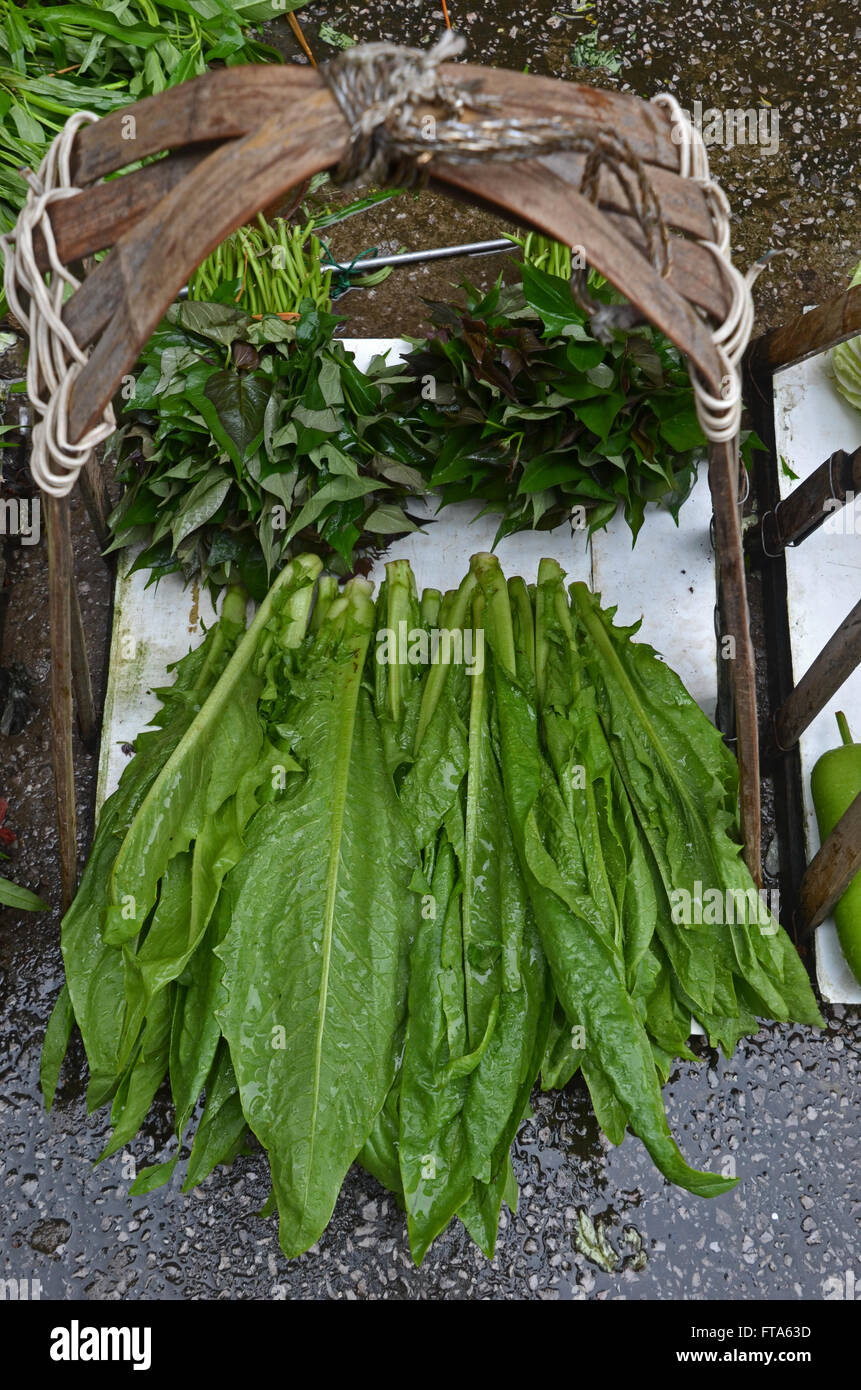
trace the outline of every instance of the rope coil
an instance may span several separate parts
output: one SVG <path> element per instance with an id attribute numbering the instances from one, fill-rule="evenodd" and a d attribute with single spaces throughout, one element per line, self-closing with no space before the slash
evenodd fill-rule
<path id="1" fill-rule="evenodd" d="M 9 306 L 28 333 L 30 345 L 27 367 L 27 394 L 39 419 L 33 427 L 30 466 L 33 478 L 42 491 L 57 498 L 68 494 L 96 447 L 115 431 L 115 415 L 109 403 L 100 422 L 75 444 L 68 439 L 68 406 L 71 389 L 88 358 L 61 319 L 66 286 L 76 291 L 82 282 L 59 260 L 49 214 L 51 204 L 81 191 L 71 183 L 71 151 L 80 126 L 99 119 L 93 112 L 81 111 L 71 116 L 50 146 L 38 171 L 22 171 L 29 189 L 14 229 L 0 239 L 5 262 L 4 285 Z M 48 253 L 50 269 L 47 280 L 37 265 L 33 239 L 37 231 L 42 234 Z M 26 296 L 29 306 L 23 307 L 22 295 Z"/>
<path id="2" fill-rule="evenodd" d="M 347 50 L 319 69 L 352 131 L 349 147 L 333 177 L 337 183 L 350 183 L 362 176 L 381 184 L 410 185 L 423 179 L 425 167 L 435 155 L 460 163 L 471 160 L 517 161 L 570 148 L 570 126 L 547 120 L 524 121 L 517 118 L 480 114 L 501 108 L 500 98 L 477 92 L 477 83 L 454 83 L 439 71 L 440 64 L 458 57 L 466 48 L 465 37 L 448 30 L 432 48 L 423 50 L 383 42 L 360 45 Z M 442 116 L 418 115 L 419 108 L 430 105 L 442 108 Z M 470 120 L 463 119 L 466 108 L 472 113 Z"/>
<path id="3" fill-rule="evenodd" d="M 680 145 L 680 177 L 692 179 L 704 191 L 712 223 L 713 237 L 697 243 L 712 254 L 728 286 L 731 298 L 730 307 L 723 323 L 712 331 L 712 339 L 724 370 L 724 380 L 720 397 L 715 397 L 691 363 L 690 371 L 699 422 L 707 439 L 716 442 L 728 442 L 735 438 L 740 428 L 742 407 L 741 360 L 753 329 L 754 313 L 751 286 L 763 266 L 753 266 L 744 277 L 733 264 L 730 253 L 730 207 L 724 191 L 711 177 L 707 152 L 701 135 L 672 94 L 665 93 L 652 98 L 652 104 L 667 111 L 671 119 L 673 139 Z"/>

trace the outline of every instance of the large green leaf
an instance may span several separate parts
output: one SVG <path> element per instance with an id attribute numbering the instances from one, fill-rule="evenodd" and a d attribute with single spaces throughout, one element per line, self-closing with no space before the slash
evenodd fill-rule
<path id="1" fill-rule="evenodd" d="M 702 1196 L 715 1196 L 732 1189 L 734 1182 L 689 1168 L 669 1132 L 650 1043 L 626 989 L 619 955 L 583 909 L 587 878 L 575 826 L 570 825 L 552 772 L 540 755 L 535 700 L 516 678 L 502 625 L 487 629 L 508 812 L 556 989 L 571 1026 L 584 1029 L 585 1065 L 610 1091 L 633 1129 L 644 1142 L 654 1162 L 670 1180 Z M 478 571 L 493 578 L 499 563 L 485 556 L 473 560 Z M 557 839 L 555 856 L 548 850 L 546 841 L 551 831 Z M 583 890 L 572 890 L 569 877 L 576 870 Z M 565 877 L 559 868 L 564 853 Z"/>
<path id="2" fill-rule="evenodd" d="M 235 447 L 237 460 L 240 464 L 251 449 L 262 436 L 265 410 L 272 386 L 262 374 L 224 369 L 209 376 L 204 388 L 205 395 L 215 408 L 222 428 Z"/>
<path id="3" fill-rule="evenodd" d="M 373 609 L 363 581 L 354 580 L 347 596 L 333 603 L 296 679 L 290 717 L 290 745 L 308 773 L 288 785 L 284 797 L 261 809 L 248 829 L 246 854 L 226 882 L 232 925 L 220 947 L 227 998 L 219 1016 L 229 1044 L 246 1119 L 267 1149 L 280 1216 L 280 1240 L 286 1255 L 298 1255 L 316 1241 L 329 1219 L 345 1173 L 367 1140 L 392 1084 L 406 998 L 406 960 L 417 919 L 418 901 L 409 891 L 417 860 L 413 839 L 384 763 L 381 736 L 361 675 L 373 627 Z"/>
<path id="4" fill-rule="evenodd" d="M 763 908 L 733 832 L 736 826 L 738 771 L 734 757 L 671 669 L 645 644 L 630 641 L 630 630 L 617 628 L 583 584 L 571 588 L 581 648 L 592 674 L 607 735 L 640 826 L 654 858 L 667 899 L 657 927 L 676 972 L 697 1013 L 733 1017 L 738 1011 L 736 992 L 740 983 L 764 1017 L 810 1023 L 822 1022 L 807 975 L 785 932 Z M 680 889 L 694 900 L 714 891 L 732 903 L 732 920 L 673 923 L 670 907 Z M 713 962 L 713 989 L 700 969 L 702 961 Z"/>
<path id="5" fill-rule="evenodd" d="M 548 1015 L 548 986 L 545 963 L 508 823 L 489 714 L 488 691 L 482 662 L 476 661 L 469 677 L 461 666 L 435 668 L 421 712 L 414 762 L 401 783 L 401 796 L 423 850 L 431 887 L 411 962 L 409 1013 L 399 1093 L 399 1161 L 412 1253 L 420 1263 L 431 1241 L 468 1201 L 474 1209 L 473 1228 L 481 1226 L 483 1246 L 492 1253 L 503 1195 L 510 1181 L 508 1153 L 540 1064 Z M 447 628 L 480 632 L 481 612 L 472 613 L 475 585 L 471 575 L 441 618 Z"/>
<path id="6" fill-rule="evenodd" d="M 134 757 L 124 770 L 119 786 L 102 807 L 93 846 L 75 899 L 63 919 L 61 941 L 68 987 L 75 1017 L 82 1034 L 90 1069 L 89 1106 L 95 1108 L 111 1096 L 120 1074 L 120 1046 L 126 1009 L 126 964 L 122 947 L 105 943 L 103 928 L 109 897 L 111 871 L 125 837 L 152 786 L 186 734 L 199 709 L 229 661 L 242 628 L 232 613 L 232 605 L 226 603 L 225 612 L 200 645 L 177 664 L 174 686 L 158 693 L 164 703 L 151 722 L 155 727 L 137 737 Z"/>
<path id="7" fill-rule="evenodd" d="M 118 946 L 137 937 L 154 903 L 157 884 L 171 859 L 186 850 L 234 793 L 243 775 L 255 767 L 264 746 L 264 735 L 257 712 L 257 699 L 264 685 L 258 666 L 258 649 L 273 619 L 283 610 L 296 630 L 304 632 L 315 580 L 321 566 L 315 557 L 301 557 L 282 571 L 208 697 L 154 781 L 127 832 L 110 873 L 110 903 L 106 912 L 104 936 L 106 943 Z"/>

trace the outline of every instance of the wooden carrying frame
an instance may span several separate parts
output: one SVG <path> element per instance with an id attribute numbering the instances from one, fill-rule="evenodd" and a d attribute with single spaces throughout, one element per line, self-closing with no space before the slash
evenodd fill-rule
<path id="1" fill-rule="evenodd" d="M 112 248 L 65 305 L 63 319 L 80 347 L 93 349 L 70 394 L 69 439 L 76 442 L 96 423 L 191 272 L 231 232 L 309 176 L 337 167 L 350 143 L 350 127 L 322 77 L 312 68 L 249 66 L 216 71 L 122 109 L 78 131 L 71 172 L 80 193 L 52 204 L 51 221 L 60 260 L 69 265 L 101 249 Z M 522 225 L 583 248 L 588 261 L 676 345 L 712 395 L 720 397 L 724 367 L 711 335 L 730 310 L 728 286 L 715 258 L 697 239 L 710 240 L 714 230 L 707 197 L 699 183 L 680 175 L 680 151 L 668 112 L 628 94 L 601 91 L 551 79 L 460 63 L 441 65 L 446 80 L 503 99 L 506 119 L 575 121 L 599 134 L 609 130 L 622 137 L 647 172 L 669 234 L 669 270 L 659 275 L 646 255 L 646 238 L 616 175 L 604 168 L 593 200 L 579 192 L 586 156 L 570 152 L 509 163 L 453 163 L 435 155 L 426 167 L 431 187 L 500 210 Z M 740 809 L 745 858 L 757 883 L 761 882 L 758 740 L 753 651 L 748 622 L 740 519 L 737 440 L 709 445 L 709 479 L 714 509 L 719 633 L 731 655 L 718 664 L 723 733 L 734 734 L 740 768 Z M 75 807 L 71 736 L 73 678 L 84 732 L 92 732 L 92 704 L 81 654 L 82 643 L 71 571 L 68 501 L 46 498 L 51 570 L 52 707 L 64 898 L 68 903 L 75 889 Z M 90 466 L 79 477 L 96 528 L 104 532 L 105 503 L 97 469 Z M 133 163 L 166 152 L 168 156 L 116 179 L 98 182 Z M 46 247 L 36 239 L 37 260 L 47 269 Z"/>
<path id="2" fill-rule="evenodd" d="M 861 333 L 861 285 L 840 294 L 751 343 L 744 362 L 745 394 L 756 427 L 769 455 L 757 472 L 757 525 L 745 536 L 750 560 L 761 572 L 766 634 L 769 643 L 770 695 L 774 715 L 763 753 L 773 775 L 781 873 L 797 935 L 806 936 L 827 917 L 861 867 L 861 797 L 859 793 L 805 870 L 805 845 L 799 741 L 803 733 L 861 662 L 861 599 L 847 615 L 805 673 L 793 673 L 790 653 L 785 548 L 801 544 L 839 507 L 861 496 L 861 450 L 835 452 L 781 500 L 778 482 L 773 393 L 774 374 Z"/>

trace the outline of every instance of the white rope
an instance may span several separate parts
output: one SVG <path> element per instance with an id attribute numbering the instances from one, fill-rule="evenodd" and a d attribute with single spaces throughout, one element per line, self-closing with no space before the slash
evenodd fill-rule
<path id="1" fill-rule="evenodd" d="M 22 171 L 30 188 L 14 229 L 0 240 L 5 259 L 4 282 L 7 300 L 15 316 L 27 328 L 30 344 L 27 372 L 27 394 L 39 419 L 33 427 L 30 466 L 34 480 L 45 493 L 59 498 L 68 494 L 95 447 L 114 432 L 116 425 L 113 408 L 109 403 L 100 421 L 77 444 L 68 441 L 68 407 L 71 388 L 88 358 L 61 319 L 65 286 L 77 289 L 81 283 L 59 260 L 49 214 L 50 204 L 81 191 L 72 184 L 70 166 L 72 146 L 80 126 L 99 119 L 93 112 L 81 111 L 73 114 L 53 141 L 37 173 Z M 37 265 L 33 237 L 38 228 L 44 239 L 50 263 L 47 279 Z M 22 293 L 29 299 L 28 309 L 23 307 Z"/>
<path id="2" fill-rule="evenodd" d="M 744 277 L 732 263 L 730 251 L 730 208 L 725 193 L 711 177 L 707 152 L 701 135 L 672 94 L 665 93 L 652 98 L 653 104 L 667 109 L 673 124 L 673 137 L 680 145 L 680 176 L 691 179 L 703 189 L 712 221 L 713 237 L 698 242 L 714 256 L 729 288 L 731 299 L 730 307 L 723 323 L 712 332 L 712 339 L 723 368 L 723 383 L 720 397 L 715 397 L 692 368 L 692 380 L 698 417 L 706 438 L 716 442 L 728 442 L 736 436 L 740 427 L 742 404 L 740 362 L 753 328 L 754 314 L 751 286 L 762 266 L 754 266 Z"/>

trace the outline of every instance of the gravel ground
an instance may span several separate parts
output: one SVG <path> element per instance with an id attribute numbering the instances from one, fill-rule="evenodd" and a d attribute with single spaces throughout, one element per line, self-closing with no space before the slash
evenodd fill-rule
<path id="1" fill-rule="evenodd" d="M 174 1189 L 130 1200 L 126 1155 L 92 1167 L 107 1135 L 106 1117 L 85 1115 L 83 1056 L 73 1046 L 53 1112 L 46 1118 L 38 1094 L 38 1054 L 49 1009 L 61 982 L 57 915 L 22 918 L 0 912 L 2 1154 L 0 1161 L 1 1278 L 40 1279 L 43 1297 L 132 1298 L 562 1299 L 603 1298 L 762 1299 L 835 1297 L 861 1285 L 858 1257 L 858 1100 L 861 1093 L 861 1019 L 857 1010 L 829 1009 L 827 1031 L 766 1027 L 728 1062 L 701 1046 L 701 1065 L 679 1065 L 666 1090 L 668 1117 L 690 1161 L 740 1175 L 738 1190 L 710 1204 L 664 1186 L 637 1139 L 613 1151 L 599 1133 L 580 1082 L 559 1095 L 534 1097 L 535 1116 L 521 1130 L 514 1161 L 522 1192 L 519 1214 L 505 1224 L 492 1265 L 476 1252 L 459 1227 L 439 1240 L 418 1272 L 411 1264 L 401 1215 L 372 1179 L 354 1169 L 319 1247 L 289 1264 L 279 1253 L 274 1222 L 256 1216 L 268 1193 L 260 1154 L 240 1161 L 187 1198 Z M 670 87 L 686 106 L 780 109 L 780 149 L 713 148 L 712 162 L 736 209 L 734 240 L 742 266 L 772 247 L 786 249 L 757 284 L 758 323 L 763 328 L 834 292 L 861 253 L 855 203 L 857 21 L 849 5 L 600 3 L 580 16 L 541 0 L 523 6 L 490 0 L 479 7 L 448 0 L 453 23 L 467 33 L 475 60 L 650 94 Z M 7 822 L 19 833 L 13 875 L 53 902 L 59 897 L 48 730 L 45 549 L 8 544 L 0 622 L 0 665 L 23 661 L 33 681 L 34 717 L 19 735 L 0 738 L 0 794 L 11 802 Z M 335 254 L 455 243 L 499 235 L 497 220 L 426 194 L 341 226 L 333 237 Z M 352 335 L 420 332 L 423 296 L 444 297 L 464 274 L 483 284 L 502 264 L 489 258 L 396 274 L 373 292 L 353 292 L 341 301 Z M 355 38 L 424 43 L 438 32 L 436 5 L 389 0 L 386 5 L 312 4 L 301 19 L 318 57 L 336 52 L 321 38 L 321 22 Z M 82 604 L 97 684 L 103 675 L 111 577 L 92 544 L 85 517 L 75 510 L 73 519 Z M 91 822 L 95 759 L 79 748 L 77 763 L 82 856 Z M 162 1100 L 153 1112 L 136 1160 L 147 1163 L 170 1134 L 170 1113 Z M 13 354 L 6 354 L 0 377 L 21 374 Z M 615 70 L 581 66 L 600 52 Z M 293 60 L 298 52 L 290 37 L 278 39 Z"/>

